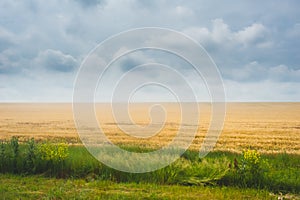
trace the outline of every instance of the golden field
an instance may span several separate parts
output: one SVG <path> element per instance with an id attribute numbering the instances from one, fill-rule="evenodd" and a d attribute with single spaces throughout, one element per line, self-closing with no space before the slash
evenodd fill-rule
<path id="1" fill-rule="evenodd" d="M 216 146 L 214 150 L 222 150 L 239 152 L 246 148 L 253 147 L 264 153 L 275 153 L 282 152 L 300 154 L 300 103 L 227 103 L 227 111 L 223 130 Z M 72 104 L 60 104 L 54 103 L 48 104 L 42 103 L 38 104 L 20 103 L 2 103 L 0 106 L 0 140 L 7 140 L 13 136 L 18 136 L 21 141 L 33 137 L 37 140 L 55 140 L 59 141 L 63 140 L 72 144 L 81 144 L 74 122 L 72 110 Z M 180 125 L 180 110 L 177 103 L 163 103 L 167 115 L 165 123 L 161 130 L 154 136 L 147 138 L 139 138 L 133 137 L 123 132 L 117 125 L 113 118 L 110 107 L 106 104 L 96 104 L 96 114 L 103 130 L 108 137 L 113 143 L 120 144 L 130 144 L 146 146 L 158 148 L 167 144 L 172 141 L 177 132 Z M 200 122 L 196 137 L 191 145 L 191 149 L 199 149 L 209 126 L 210 116 L 210 104 L 206 103 L 200 103 Z M 130 104 L 130 111 L 131 117 L 138 125 L 145 126 L 151 121 L 149 114 L 149 104 L 144 103 Z M 161 125 L 160 121 L 161 113 L 155 109 L 150 113 L 153 114 L 154 129 Z M 128 130 L 134 131 L 133 124 L 125 120 L 119 120 L 119 125 Z M 195 124 L 185 125 L 183 129 L 188 132 L 191 126 L 195 126 Z M 191 118 L 195 113 L 191 113 Z"/>

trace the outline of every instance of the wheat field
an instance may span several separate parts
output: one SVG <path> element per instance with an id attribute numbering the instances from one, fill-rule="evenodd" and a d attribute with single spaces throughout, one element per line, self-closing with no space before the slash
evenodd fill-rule
<path id="1" fill-rule="evenodd" d="M 235 152 L 240 152 L 244 149 L 251 147 L 256 149 L 263 153 L 275 153 L 284 152 L 294 154 L 300 154 L 300 103 L 227 103 L 227 111 L 223 130 L 214 149 Z M 0 140 L 7 140 L 14 136 L 18 136 L 21 142 L 33 137 L 39 141 L 43 140 L 64 141 L 74 145 L 80 145 L 81 141 L 77 132 L 73 118 L 72 104 L 54 103 L 37 103 L 33 104 L 27 103 L 2 103 L 0 106 Z M 181 117 L 179 104 L 173 103 L 163 103 L 167 115 L 164 125 L 156 134 L 148 138 L 140 138 L 134 137 L 123 132 L 118 125 L 120 125 L 130 131 L 134 131 L 134 124 L 125 120 L 118 120 L 117 124 L 113 117 L 111 107 L 107 104 L 96 104 L 96 115 L 103 131 L 111 141 L 116 144 L 131 145 L 140 145 L 153 148 L 159 148 L 170 143 L 177 133 L 178 129 L 181 125 L 180 121 Z M 196 150 L 200 148 L 209 126 L 211 114 L 211 106 L 207 103 L 200 103 L 200 121 L 196 136 L 190 148 Z M 151 118 L 148 111 L 151 104 L 143 103 L 130 104 L 130 114 L 133 121 L 142 127 L 151 122 Z M 149 113 L 153 115 L 152 122 L 154 122 L 153 130 L 161 125 L 160 120 L 162 113 L 155 109 Z M 196 124 L 183 125 L 183 130 L 187 132 Z M 194 117 L 195 113 L 191 113 L 190 117 Z"/>

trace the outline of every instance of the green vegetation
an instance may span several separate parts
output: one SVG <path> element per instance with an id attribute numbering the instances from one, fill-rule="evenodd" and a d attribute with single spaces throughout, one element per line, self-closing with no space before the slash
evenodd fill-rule
<path id="1" fill-rule="evenodd" d="M 249 149 L 244 151 L 241 159 L 240 160 L 240 165 L 237 159 L 234 160 L 233 167 L 231 171 L 224 177 L 223 181 L 229 178 L 229 182 L 238 182 L 240 187 L 254 187 L 263 188 L 268 185 L 269 185 L 268 189 L 273 189 L 273 186 L 271 186 L 266 182 L 270 180 L 271 179 L 267 178 L 265 171 L 269 168 L 267 160 L 263 160 L 261 157 L 260 153 L 255 150 L 253 150 Z M 229 183 L 227 182 L 223 182 L 227 184 Z"/>
<path id="2" fill-rule="evenodd" d="M 244 151 L 242 155 L 228 152 L 212 152 L 206 157 L 201 160 L 198 156 L 198 152 L 190 151 L 185 152 L 180 159 L 168 166 L 159 170 L 153 172 L 136 174 L 117 171 L 102 164 L 89 154 L 89 152 L 82 146 L 71 146 L 61 143 L 37 143 L 32 139 L 25 143 L 19 144 L 18 138 L 14 137 L 9 141 L 0 143 L 0 160 L 1 158 L 0 171 L 3 174 L 12 174 L 10 175 L 1 175 L 1 185 L 0 192 L 9 196 L 13 191 L 20 195 L 20 198 L 38 198 L 42 197 L 53 198 L 72 198 L 73 192 L 67 193 L 69 186 L 71 191 L 81 187 L 87 190 L 91 190 L 93 194 L 103 196 L 110 192 L 103 189 L 96 190 L 99 185 L 107 184 L 111 185 L 111 197 L 116 198 L 136 197 L 155 198 L 164 198 L 164 196 L 159 196 L 158 193 L 168 193 L 166 198 L 179 198 L 185 190 L 195 191 L 195 194 L 204 195 L 203 198 L 209 198 L 209 195 L 216 195 L 223 198 L 233 198 L 233 194 L 240 195 L 236 198 L 243 198 L 244 193 L 251 192 L 251 198 L 261 198 L 269 196 L 270 192 L 278 194 L 280 193 L 284 194 L 291 193 L 300 195 L 300 156 L 290 154 L 262 155 L 255 150 L 249 149 Z M 19 187 L 15 187 L 11 183 L 8 187 L 4 187 L 3 184 L 20 178 L 22 176 L 25 183 L 23 190 L 34 191 L 44 190 L 40 193 L 28 194 L 21 191 L 15 191 Z M 56 182 L 60 184 L 51 187 L 52 193 L 45 193 L 44 186 L 36 186 L 39 188 L 33 189 L 34 178 L 38 181 L 45 180 L 50 180 L 46 183 Z M 121 147 L 128 150 L 138 152 L 146 152 L 151 150 L 132 146 L 128 147 Z M 83 196 L 89 197 L 89 192 L 81 191 Z M 174 192 L 174 197 L 168 190 L 179 190 L 179 192 Z M 190 198 L 195 198 L 194 194 L 185 194 Z M 237 192 L 239 187 L 244 192 Z M 114 188 L 124 188 L 124 191 Z M 130 187 L 136 188 L 131 191 Z M 208 192 L 207 188 L 213 192 Z M 222 191 L 227 193 L 222 195 Z"/>
<path id="3" fill-rule="evenodd" d="M 192 186 L 168 185 L 160 185 L 149 183 L 118 183 L 110 181 L 89 180 L 83 179 L 63 179 L 47 178 L 35 175 L 33 176 L 7 175 L 0 175 L 0 193 L 2 199 L 85 199 L 277 199 L 278 195 L 270 194 L 267 190 L 242 189 L 231 187 Z M 296 197 L 294 195 L 290 197 Z"/>

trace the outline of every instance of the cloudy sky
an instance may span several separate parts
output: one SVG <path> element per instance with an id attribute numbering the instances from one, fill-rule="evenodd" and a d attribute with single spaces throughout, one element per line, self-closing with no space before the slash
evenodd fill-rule
<path id="1" fill-rule="evenodd" d="M 218 67 L 223 79 L 228 101 L 300 101 L 300 2 L 296 0 L 242 1 L 235 0 L 223 1 L 183 1 L 178 0 L 168 1 L 127 0 L 121 1 L 109 0 L 54 0 L 46 2 L 41 0 L 20 1 L 16 0 L 1 0 L 0 5 L 0 102 L 72 102 L 73 87 L 76 75 L 83 60 L 96 45 L 110 36 L 129 29 L 144 27 L 162 27 L 176 30 L 190 36 L 204 47 Z M 149 62 L 159 62 L 162 57 L 171 59 L 170 65 L 180 65 L 180 61 L 163 54 L 158 55 L 152 52 L 138 52 L 120 60 L 119 65 L 122 69 L 131 69 L 132 65 L 136 65 Z M 154 100 L 167 100 L 164 89 L 152 87 L 140 92 L 136 99 L 141 101 Z M 202 101 L 200 88 L 202 88 L 193 74 L 187 73 L 189 79 L 198 99 Z M 180 69 L 184 72 L 186 65 L 182 64 Z M 112 76 L 121 75 L 112 70 Z M 139 70 L 138 76 L 143 76 L 143 71 Z M 159 80 L 159 72 L 153 80 Z M 145 76 L 150 72 L 145 69 Z M 175 88 L 177 83 L 173 81 Z"/>

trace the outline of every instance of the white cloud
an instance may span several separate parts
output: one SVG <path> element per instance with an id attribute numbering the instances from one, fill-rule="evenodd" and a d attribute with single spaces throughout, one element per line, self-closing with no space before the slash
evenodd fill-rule
<path id="1" fill-rule="evenodd" d="M 189 17 L 193 15 L 194 13 L 190 8 L 183 6 L 176 6 L 175 9 L 176 16 L 177 15 L 185 17 Z"/>
<path id="2" fill-rule="evenodd" d="M 233 47 L 237 45 L 241 45 L 245 47 L 249 46 L 254 45 L 261 48 L 270 47 L 273 43 L 267 39 L 268 30 L 265 26 L 259 23 L 255 23 L 249 26 L 243 28 L 235 32 L 230 29 L 229 25 L 224 22 L 223 19 L 215 19 L 211 21 L 212 25 L 212 29 L 210 30 L 205 27 L 191 27 L 183 30 L 183 32 L 190 36 L 194 38 L 204 45 L 212 43 L 219 46 L 224 47 Z"/>
<path id="3" fill-rule="evenodd" d="M 209 30 L 207 28 L 203 27 L 191 27 L 186 29 L 182 32 L 184 33 L 191 37 L 192 38 L 196 40 L 202 44 L 205 44 L 211 41 L 211 34 Z"/>
<path id="4" fill-rule="evenodd" d="M 214 42 L 219 43 L 229 42 L 233 39 L 232 37 L 232 33 L 229 27 L 226 23 L 224 23 L 223 19 L 216 19 L 212 21 L 212 32 L 211 30 L 212 39 Z"/>
<path id="5" fill-rule="evenodd" d="M 254 61 L 242 67 L 237 68 L 233 68 L 230 70 L 226 71 L 225 75 L 227 80 L 228 79 L 243 82 L 260 82 L 268 80 L 270 81 L 279 82 L 288 82 L 293 83 L 300 82 L 300 69 L 292 69 L 286 66 L 287 65 L 268 66 L 264 66 L 263 64 L 256 62 L 258 61 Z"/>
<path id="6" fill-rule="evenodd" d="M 300 88 L 300 83 L 283 82 L 279 82 L 268 80 L 257 82 L 243 82 L 228 80 L 224 80 L 228 101 L 254 101 L 258 102 L 262 101 L 266 102 L 273 101 L 300 101 L 300 90 L 297 88 Z"/>
<path id="7" fill-rule="evenodd" d="M 236 40 L 246 46 L 250 44 L 256 43 L 260 43 L 260 40 L 264 41 L 266 36 L 267 30 L 264 25 L 257 23 L 255 23 L 250 26 L 246 27 L 242 30 L 241 30 L 236 33 L 234 33 Z"/>

